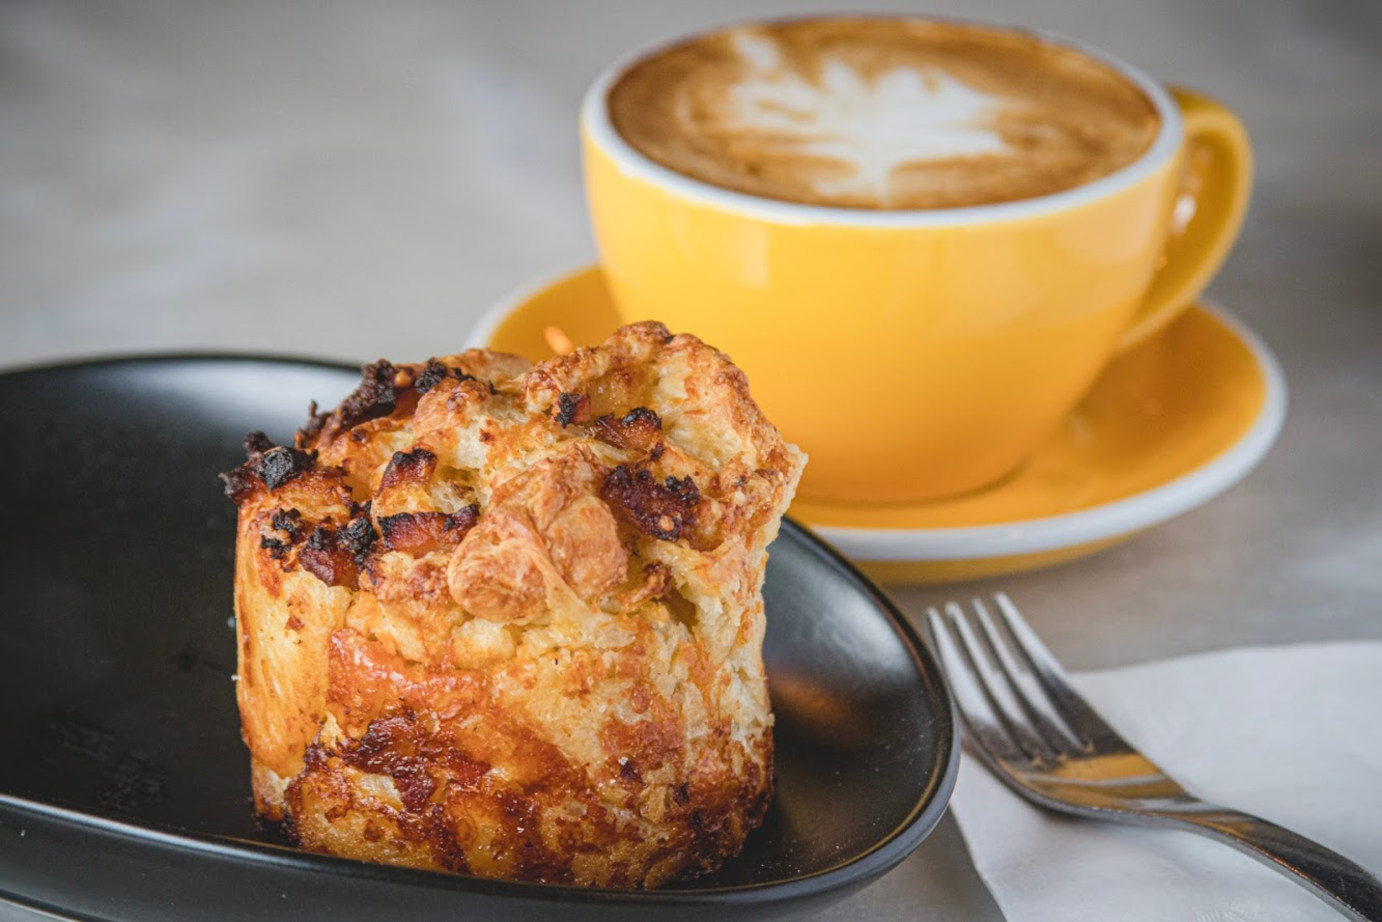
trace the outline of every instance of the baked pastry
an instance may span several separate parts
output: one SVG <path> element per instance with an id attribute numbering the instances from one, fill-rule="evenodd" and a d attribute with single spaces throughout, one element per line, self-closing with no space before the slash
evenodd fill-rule
<path id="1" fill-rule="evenodd" d="M 761 653 L 765 554 L 798 481 L 804 459 L 761 415 L 738 368 L 698 339 L 645 322 L 621 328 L 603 343 L 534 366 L 519 357 L 476 349 L 415 365 L 369 364 L 360 387 L 332 412 L 314 415 L 289 448 L 252 433 L 246 464 L 222 476 L 239 510 L 235 576 L 239 653 L 237 693 L 258 812 L 286 822 L 301 847 L 355 858 L 511 879 L 615 887 L 656 887 L 679 875 L 711 871 L 736 853 L 765 813 L 772 791 L 772 723 Z"/>

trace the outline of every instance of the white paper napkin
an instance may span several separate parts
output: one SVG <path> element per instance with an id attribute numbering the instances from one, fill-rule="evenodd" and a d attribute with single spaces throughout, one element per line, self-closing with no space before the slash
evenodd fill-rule
<path id="1" fill-rule="evenodd" d="M 1193 793 L 1206 800 L 1256 814 L 1320 842 L 1373 871 L 1382 874 L 1382 642 L 1352 642 L 1234 650 L 1074 676 L 1073 682 L 1124 736 Z M 1009 922 L 1093 920 L 1236 920 L 1264 922 L 1343 918 L 1307 891 L 1228 846 L 1182 831 L 1142 828 L 1054 815 L 1022 802 L 966 752 L 951 805 L 976 865 Z"/>

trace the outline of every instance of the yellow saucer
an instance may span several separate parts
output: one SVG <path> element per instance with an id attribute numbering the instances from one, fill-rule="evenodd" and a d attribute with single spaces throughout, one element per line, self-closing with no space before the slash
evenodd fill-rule
<path id="1" fill-rule="evenodd" d="M 1274 442 L 1285 416 L 1287 389 L 1271 352 L 1247 329 L 1214 306 L 1196 304 L 1159 335 L 1114 361 L 1070 418 L 1014 476 L 986 490 L 946 500 L 900 505 L 835 505 L 799 498 L 789 511 L 879 580 L 898 583 L 944 582 L 976 578 L 1052 565 L 1091 553 L 1195 507 L 1228 488 L 1251 470 Z M 469 334 L 468 346 L 486 346 L 540 360 L 554 355 L 547 341 L 547 328 L 557 328 L 576 345 L 598 342 L 618 324 L 600 268 L 587 267 L 541 285 L 493 309 Z"/>

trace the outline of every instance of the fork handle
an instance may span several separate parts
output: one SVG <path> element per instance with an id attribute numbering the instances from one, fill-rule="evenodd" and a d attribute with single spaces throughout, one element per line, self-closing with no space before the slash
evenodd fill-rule
<path id="1" fill-rule="evenodd" d="M 1203 811 L 1154 811 L 1174 825 L 1185 824 L 1190 829 L 1224 841 L 1261 862 L 1291 877 L 1348 916 L 1362 922 L 1382 922 L 1382 879 L 1345 857 L 1305 837 L 1256 816 L 1206 805 Z"/>

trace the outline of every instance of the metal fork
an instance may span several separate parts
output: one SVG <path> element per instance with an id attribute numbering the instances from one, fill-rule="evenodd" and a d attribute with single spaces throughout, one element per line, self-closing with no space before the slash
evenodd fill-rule
<path id="1" fill-rule="evenodd" d="M 1262 819 L 1201 801 L 1125 741 L 1071 686 L 1062 669 L 1005 594 L 993 597 L 999 616 L 996 620 L 982 600 L 974 600 L 969 613 L 952 601 L 944 606 L 945 615 L 931 607 L 925 612 L 929 634 L 973 743 L 972 749 L 996 776 L 1026 799 L 1047 808 L 1071 814 L 1129 823 L 1182 828 L 1223 841 L 1292 878 L 1351 918 L 1368 922 L 1382 922 L 1382 880 L 1358 864 L 1304 837 Z"/>

